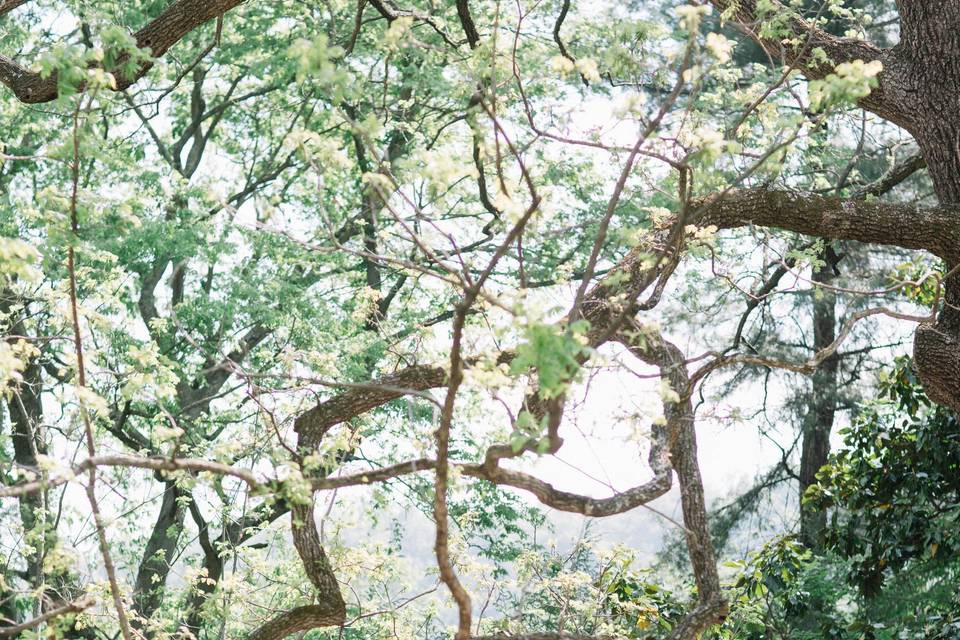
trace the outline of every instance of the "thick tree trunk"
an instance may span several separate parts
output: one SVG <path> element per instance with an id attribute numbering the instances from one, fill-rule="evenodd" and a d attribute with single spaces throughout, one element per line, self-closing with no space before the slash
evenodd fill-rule
<path id="1" fill-rule="evenodd" d="M 960 36 L 960 0 L 945 0 L 941 2 L 924 2 L 920 0 L 898 0 L 898 6 L 901 12 L 902 38 L 897 48 L 898 56 L 908 64 L 910 85 L 907 106 L 911 109 L 914 126 L 910 127 L 920 146 L 939 200 L 943 204 L 960 204 Z M 915 365 L 926 392 L 934 401 L 960 411 L 960 274 L 954 274 L 945 282 L 944 305 L 936 324 L 920 326 L 916 334 L 914 348 Z M 947 271 L 960 265 L 960 255 L 954 255 L 947 259 Z"/>
<path id="2" fill-rule="evenodd" d="M 884 103 L 877 109 L 870 103 L 862 105 L 908 129 L 917 140 L 941 205 L 960 205 L 960 36 L 960 0 L 897 0 L 901 27 L 901 42 L 883 57 L 885 69 L 876 101 Z M 922 324 L 917 330 L 914 343 L 915 368 L 928 396 L 938 403 L 960 412 L 960 275 L 955 274 L 946 280 L 944 290 L 944 305 L 936 323 Z M 960 264 L 960 249 L 955 246 L 949 255 L 943 255 L 948 273 Z M 960 226 L 960 217 L 942 230 L 947 235 Z M 896 117 L 888 117 L 891 111 L 896 111 Z"/>

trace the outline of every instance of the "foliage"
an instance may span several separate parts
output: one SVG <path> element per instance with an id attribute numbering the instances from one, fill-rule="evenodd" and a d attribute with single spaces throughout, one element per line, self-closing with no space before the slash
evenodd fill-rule
<path id="1" fill-rule="evenodd" d="M 906 145 L 902 132 L 859 109 L 883 84 L 880 62 L 853 59 L 812 74 L 808 63 L 833 64 L 820 46 L 796 58 L 799 19 L 844 39 L 890 39 L 889 2 L 756 2 L 754 46 L 735 28 L 735 3 L 611 2 L 253 1 L 0 2 L 0 401 L 0 624 L 22 623 L 38 637 L 174 640 L 249 637 L 270 618 L 343 599 L 336 624 L 304 630 L 309 638 L 448 638 L 456 585 L 473 595 L 473 609 L 458 598 L 460 633 L 568 632 L 653 640 L 673 633 L 703 604 L 714 608 L 695 634 L 718 622 L 723 606 L 691 586 L 717 582 L 714 556 L 673 574 L 587 535 L 571 544 L 543 540 L 558 533 L 542 504 L 590 517 L 637 494 L 611 484 L 608 499 L 578 494 L 575 477 L 539 478 L 544 455 L 578 469 L 581 451 L 557 453 L 591 391 L 595 376 L 612 374 L 637 386 L 618 400 L 629 410 L 629 478 L 645 489 L 646 463 L 682 487 L 684 548 L 710 550 L 694 422 L 719 422 L 740 383 L 748 385 L 748 406 L 729 413 L 732 424 L 763 429 L 799 404 L 816 413 L 806 395 L 768 407 L 754 381 L 790 391 L 815 346 L 797 310 L 830 297 L 847 316 L 882 297 L 901 317 L 939 302 L 928 258 L 847 246 L 830 228 L 803 242 L 796 232 L 737 218 L 725 228 L 696 219 L 718 194 L 793 192 L 849 195 L 890 173 Z M 813 554 L 789 536 L 766 542 L 746 563 L 727 565 L 723 592 L 734 610 L 705 637 L 843 637 L 886 629 L 946 636 L 957 608 L 944 587 L 957 573 L 957 418 L 928 402 L 903 364 L 854 423 L 810 499 L 835 517 L 827 554 Z M 853 379 L 874 362 L 849 355 L 882 347 L 868 324 L 849 334 L 841 370 Z M 835 292 L 812 276 L 852 252 Z M 902 180 L 905 199 L 924 202 L 926 182 Z M 911 295 L 857 293 L 891 279 Z M 41 87 L 52 92 L 43 105 L 24 104 Z M 620 423 L 593 438 L 609 445 Z M 695 397 L 717 410 L 689 409 Z M 633 355 L 657 371 L 639 373 Z M 178 32 L 175 42 L 145 41 Z"/>
<path id="2" fill-rule="evenodd" d="M 954 587 L 960 565 L 957 561 L 958 465 L 960 461 L 960 435 L 955 414 L 935 405 L 921 392 L 908 358 L 900 358 L 892 370 L 882 376 L 878 399 L 865 404 L 853 424 L 841 431 L 844 446 L 833 454 L 804 498 L 816 509 L 829 509 L 831 515 L 824 549 L 817 555 L 789 536 L 768 544 L 740 569 L 734 586 L 733 612 L 717 637 L 762 638 L 772 629 L 789 638 L 893 639 L 898 638 L 955 638 L 960 630 L 960 604 Z"/>
<path id="3" fill-rule="evenodd" d="M 833 512 L 828 541 L 829 547 L 851 559 L 853 566 L 852 580 L 867 595 L 875 595 L 882 587 L 887 576 L 899 573 L 909 566 L 948 560 L 956 556 L 960 542 L 957 535 L 960 512 L 960 426 L 956 414 L 935 405 L 922 393 L 908 359 L 900 359 L 895 367 L 883 380 L 880 387 L 881 399 L 867 406 L 852 425 L 842 432 L 844 445 L 821 472 L 819 484 L 812 488 L 805 499 Z"/>

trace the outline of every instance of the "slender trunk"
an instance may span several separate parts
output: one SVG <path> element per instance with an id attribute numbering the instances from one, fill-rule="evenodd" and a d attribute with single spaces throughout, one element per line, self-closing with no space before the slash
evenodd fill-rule
<path id="1" fill-rule="evenodd" d="M 145 623 L 159 608 L 163 601 L 166 580 L 174 557 L 182 530 L 185 508 L 179 499 L 185 494 L 176 485 L 174 481 L 165 481 L 161 506 L 137 573 L 134 591 L 134 607 L 139 619 L 134 619 L 134 626 L 150 637 L 152 633 Z"/>
<path id="2" fill-rule="evenodd" d="M 37 595 L 36 615 L 70 602 L 82 590 L 77 584 L 74 576 L 62 569 L 52 572 L 43 570 L 46 555 L 58 544 L 52 511 L 49 507 L 49 494 L 45 491 L 24 494 L 19 497 L 19 512 L 26 540 L 32 550 L 25 554 L 27 582 Z M 43 429 L 43 366 L 33 358 L 24 369 L 21 383 L 7 401 L 15 463 L 20 469 L 37 470 L 39 456 L 48 454 Z M 64 639 L 96 637 L 93 629 L 78 629 L 72 624 L 61 632 Z M 0 615 L 15 620 L 16 610 L 12 601 L 7 599 L 7 594 L 0 590 Z M 18 300 L 4 293 L 0 299 L 0 313 L 10 314 Z M 27 335 L 27 326 L 18 318 L 9 328 L 10 335 Z"/>
<path id="3" fill-rule="evenodd" d="M 46 445 L 41 431 L 43 418 L 41 400 L 42 383 L 40 366 L 35 362 L 30 362 L 24 371 L 22 381 L 17 391 L 8 401 L 8 409 L 11 420 L 11 436 L 14 452 L 14 459 L 18 467 L 25 470 L 37 468 L 38 456 L 46 455 Z M 48 494 L 44 491 L 22 495 L 19 500 L 19 511 L 25 536 L 32 549 L 27 558 L 27 575 L 32 588 L 38 588 L 43 582 L 43 562 L 49 548 L 55 542 L 53 533 L 50 529 L 49 511 L 47 507 Z"/>
<path id="4" fill-rule="evenodd" d="M 808 487 L 816 483 L 816 474 L 827 461 L 830 450 L 830 436 L 835 418 L 839 359 L 834 354 L 824 361 L 813 377 L 813 386 L 808 413 L 805 417 L 802 438 L 799 490 L 800 498 L 800 521 L 801 537 L 809 547 L 816 548 L 820 546 L 826 523 L 826 511 L 814 510 L 803 503 L 803 497 Z M 836 293 L 827 287 L 819 287 L 815 290 L 812 304 L 814 325 L 814 352 L 820 351 L 836 340 Z M 829 285 L 834 278 L 833 264 L 828 264 L 814 271 L 813 280 L 816 284 Z"/>

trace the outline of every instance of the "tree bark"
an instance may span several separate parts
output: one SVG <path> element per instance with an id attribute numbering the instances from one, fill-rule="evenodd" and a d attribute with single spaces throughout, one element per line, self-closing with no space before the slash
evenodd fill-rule
<path id="1" fill-rule="evenodd" d="M 945 0 L 941 2 L 923 2 L 919 0 L 899 0 L 902 39 L 897 48 L 900 58 L 907 61 L 910 85 L 908 108 L 913 115 L 914 126 L 908 127 L 918 141 L 938 197 L 942 204 L 960 204 L 960 37 L 960 0 Z M 916 334 L 914 344 L 914 358 L 916 370 L 928 396 L 936 402 L 960 411 L 960 274 L 955 273 L 945 281 L 944 305 L 936 323 L 921 325 Z M 945 259 L 948 271 L 960 266 L 960 257 L 954 255 Z M 960 227 L 960 217 L 951 224 L 955 228 Z"/>

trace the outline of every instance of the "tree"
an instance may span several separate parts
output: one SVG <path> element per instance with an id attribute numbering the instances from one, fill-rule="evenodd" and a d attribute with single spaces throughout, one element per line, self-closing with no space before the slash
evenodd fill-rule
<path id="1" fill-rule="evenodd" d="M 693 595 L 670 609 L 669 637 L 693 638 L 722 622 L 728 611 L 708 526 L 696 441 L 694 397 L 712 373 L 743 366 L 805 374 L 835 386 L 841 344 L 877 346 L 859 322 L 881 315 L 916 324 L 913 359 L 924 393 L 948 411 L 960 410 L 959 152 L 960 56 L 954 49 L 960 2 L 897 2 L 901 39 L 893 48 L 835 33 L 840 22 L 858 28 L 870 14 L 836 1 L 795 9 L 770 0 L 683 5 L 538 3 L 327 3 L 203 1 L 96 3 L 62 10 L 56 2 L 0 0 L 4 37 L 0 81 L 9 88 L 0 111 L 3 212 L 2 367 L 11 454 L 5 451 L 4 516 L 11 524 L 14 563 L 0 584 L 9 636 L 51 624 L 65 636 L 280 638 L 315 628 L 379 638 L 387 621 L 407 635 L 441 634 L 444 619 L 405 608 L 432 588 L 399 601 L 391 593 L 391 551 L 378 554 L 377 572 L 317 520 L 319 495 L 333 505 L 339 489 L 364 485 L 423 510 L 433 519 L 437 577 L 456 604 L 458 640 L 507 629 L 517 637 L 559 637 L 484 619 L 472 593 L 485 577 L 468 563 L 471 542 L 522 536 L 541 516 L 512 502 L 517 489 L 553 509 L 603 518 L 637 508 L 679 486 Z M 565 491 L 517 465 L 560 452 L 576 390 L 610 358 L 624 372 L 633 358 L 657 371 L 661 408 L 642 429 L 650 477 L 604 499 Z M 735 277 L 697 278 L 697 265 L 716 274 L 717 259 L 745 272 L 774 255 L 773 270 L 810 271 L 815 314 L 814 355 L 743 349 L 700 309 L 684 314 L 670 304 L 713 305 L 717 318 L 730 313 L 725 297 L 745 293 Z M 858 152 L 828 194 L 802 189 L 805 163 L 826 156 L 823 127 L 843 138 L 854 105 L 877 116 L 875 157 L 896 146 L 899 126 L 914 138 L 937 196 L 934 205 L 876 200 L 920 168 L 919 159 L 896 165 L 849 198 L 837 197 L 868 152 Z M 932 301 L 852 308 L 837 331 L 831 272 L 834 241 L 863 243 L 871 268 L 884 269 L 881 248 L 919 252 L 920 277 L 900 272 L 885 293 L 936 282 Z M 705 21 L 711 5 L 722 24 L 734 26 L 762 48 L 768 63 L 737 66 L 732 42 Z M 834 406 L 825 403 L 801 473 L 803 485 L 824 459 Z M 686 353 L 656 319 L 699 330 L 706 354 Z M 600 101 L 616 126 L 606 131 L 573 103 L 578 96 Z M 96 540 L 94 568 L 83 566 L 66 549 L 71 539 Z M 267 565 L 259 551 L 287 547 L 288 534 L 299 562 Z M 521 551 L 483 550 L 496 575 Z M 616 615 L 590 634 L 622 633 Z M 92 515 L 90 532 L 79 518 L 81 497 Z M 130 514 L 117 496 L 145 504 Z M 91 575 L 107 581 L 85 594 Z M 697 294 L 675 293 L 678 279 Z"/>
<path id="2" fill-rule="evenodd" d="M 931 405 L 919 390 L 907 362 L 900 362 L 884 385 L 884 400 L 868 408 L 844 435 L 845 446 L 821 472 L 820 482 L 811 488 L 808 500 L 824 512 L 833 507 L 833 524 L 830 528 L 829 545 L 857 561 L 852 572 L 860 591 L 869 596 L 876 596 L 882 589 L 886 575 L 899 573 L 907 566 L 929 559 L 950 559 L 956 555 L 953 551 L 958 486 L 954 472 L 958 463 L 956 415 Z"/>
<path id="3" fill-rule="evenodd" d="M 906 358 L 902 358 L 883 378 L 878 399 L 865 403 L 853 423 L 842 430 L 843 444 L 818 474 L 818 482 L 810 487 L 805 498 L 809 510 L 830 518 L 821 550 L 815 555 L 791 535 L 769 543 L 743 566 L 730 594 L 734 609 L 719 633 L 739 638 L 767 637 L 771 629 L 788 638 L 824 637 L 837 638 L 952 638 L 960 627 L 955 584 L 957 572 L 956 542 L 958 437 L 956 415 L 925 398 Z"/>

